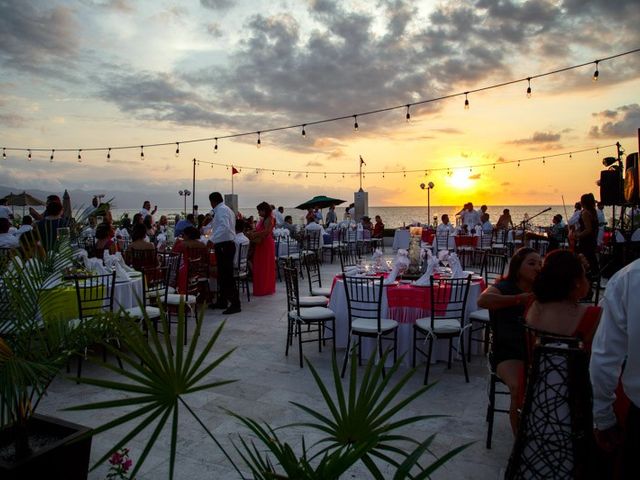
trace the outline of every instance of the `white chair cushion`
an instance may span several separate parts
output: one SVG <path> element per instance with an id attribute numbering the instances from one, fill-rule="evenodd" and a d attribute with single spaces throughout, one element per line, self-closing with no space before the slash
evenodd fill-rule
<path id="1" fill-rule="evenodd" d="M 377 333 L 377 320 L 370 318 L 354 318 L 352 321 L 351 328 L 353 332 L 373 333 Z M 380 322 L 380 326 L 382 333 L 397 328 L 398 322 L 394 320 L 390 319 L 386 319 L 382 318 Z"/>
<path id="2" fill-rule="evenodd" d="M 173 294 L 168 294 L 165 302 L 169 305 L 179 305 L 182 301 L 186 304 L 195 304 L 196 299 L 192 294 L 191 296 L 180 294 L 175 293 Z"/>
<path id="3" fill-rule="evenodd" d="M 299 297 L 300 307 L 312 307 L 317 306 L 326 307 L 329 301 L 327 297 L 321 296 L 303 296 Z"/>
<path id="4" fill-rule="evenodd" d="M 421 319 L 416 320 L 416 326 L 421 329 L 425 331 L 431 332 L 435 335 L 439 334 L 447 334 L 456 333 L 461 330 L 460 321 L 455 319 L 448 319 L 436 320 L 435 324 L 435 328 L 432 332 L 431 323 L 431 317 L 419 318 Z"/>
<path id="5" fill-rule="evenodd" d="M 488 309 L 481 309 L 474 311 L 469 314 L 469 319 L 472 320 L 488 323 L 490 319 L 489 317 L 489 313 Z"/>
<path id="6" fill-rule="evenodd" d="M 144 318 L 143 310 L 139 307 L 132 307 L 122 310 L 128 315 L 136 319 L 140 319 Z M 149 318 L 160 318 L 160 309 L 156 307 L 146 306 L 144 310 Z"/>
<path id="7" fill-rule="evenodd" d="M 315 306 L 316 307 L 300 308 L 300 316 L 299 318 L 303 321 L 316 321 L 332 319 L 336 316 L 333 311 L 325 307 Z M 297 313 L 294 310 L 288 313 L 290 317 L 295 319 L 297 317 Z"/>
<path id="8" fill-rule="evenodd" d="M 330 296 L 331 291 L 330 287 L 312 287 L 311 292 L 312 296 L 323 296 L 327 297 Z"/>

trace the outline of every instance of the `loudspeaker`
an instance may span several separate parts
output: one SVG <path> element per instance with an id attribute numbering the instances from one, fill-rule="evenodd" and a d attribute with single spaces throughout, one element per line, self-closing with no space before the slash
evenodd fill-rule
<path id="1" fill-rule="evenodd" d="M 619 170 L 603 170 L 600 175 L 600 201 L 606 205 L 621 205 L 623 201 L 622 179 Z"/>
<path id="2" fill-rule="evenodd" d="M 624 196 L 627 203 L 636 204 L 640 203 L 640 193 L 638 171 L 638 153 L 636 152 L 627 156 L 625 164 L 626 168 L 625 174 L 624 191 Z"/>

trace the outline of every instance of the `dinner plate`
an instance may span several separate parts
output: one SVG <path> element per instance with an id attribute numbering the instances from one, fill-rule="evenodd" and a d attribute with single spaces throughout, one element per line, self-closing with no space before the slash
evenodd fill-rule
<path id="1" fill-rule="evenodd" d="M 478 275 L 472 275 L 471 279 L 475 281 L 478 281 L 483 280 L 483 277 Z"/>
<path id="2" fill-rule="evenodd" d="M 395 286 L 399 285 L 399 282 L 397 281 L 393 281 L 395 282 L 387 283 L 383 283 L 383 286 L 387 287 L 390 286 Z"/>

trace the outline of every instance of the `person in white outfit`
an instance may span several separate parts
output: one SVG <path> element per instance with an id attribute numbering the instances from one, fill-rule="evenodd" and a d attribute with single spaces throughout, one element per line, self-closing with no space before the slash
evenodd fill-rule
<path id="1" fill-rule="evenodd" d="M 592 343 L 592 349 L 590 361 L 590 373 L 593 392 L 593 415 L 596 440 L 600 447 L 608 452 L 622 452 L 623 473 L 619 478 L 640 478 L 640 464 L 637 460 L 640 454 L 640 267 L 639 258 L 619 271 L 610 278 L 601 305 L 603 310 L 601 319 Z M 624 392 L 631 402 L 624 427 L 619 424 L 613 408 L 617 388 L 620 379 Z"/>

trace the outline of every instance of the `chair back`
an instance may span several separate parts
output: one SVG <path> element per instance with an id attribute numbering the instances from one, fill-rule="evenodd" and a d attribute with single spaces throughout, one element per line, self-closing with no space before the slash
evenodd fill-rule
<path id="1" fill-rule="evenodd" d="M 508 230 L 503 228 L 494 228 L 492 232 L 492 237 L 493 235 L 492 242 L 494 244 L 505 245 L 507 242 L 508 234 Z"/>
<path id="2" fill-rule="evenodd" d="M 436 251 L 444 250 L 448 250 L 449 232 L 447 231 L 442 231 L 440 232 L 436 232 L 435 239 L 436 247 Z"/>
<path id="3" fill-rule="evenodd" d="M 342 271 L 349 267 L 357 265 L 358 258 L 356 248 L 355 250 L 355 245 L 343 244 L 339 249 L 338 253 L 339 253 L 341 267 Z"/>
<path id="4" fill-rule="evenodd" d="M 167 277 L 166 282 L 168 287 L 177 288 L 178 276 L 180 267 L 182 260 L 182 253 L 178 252 L 179 253 L 174 253 L 164 254 L 161 258 L 161 265 L 166 268 L 165 272 Z"/>
<path id="5" fill-rule="evenodd" d="M 291 261 L 287 263 L 283 268 L 286 288 L 287 308 L 287 312 L 295 312 L 298 316 L 300 313 L 299 296 L 298 269 L 291 265 Z"/>
<path id="6" fill-rule="evenodd" d="M 507 468 L 505 478 L 586 478 L 588 463 L 582 460 L 589 456 L 592 426 L 591 401 L 592 397 L 588 369 L 588 355 L 583 349 L 564 343 L 558 344 L 555 338 L 547 342 L 543 342 L 535 347 L 529 373 L 524 402 L 519 423 L 519 427 Z"/>
<path id="7" fill-rule="evenodd" d="M 304 237 L 304 250 L 313 252 L 317 252 L 320 248 L 320 244 L 321 230 L 306 230 Z"/>
<path id="8" fill-rule="evenodd" d="M 139 249 L 131 248 L 129 258 L 130 266 L 136 270 L 142 271 L 142 268 L 151 268 L 157 266 L 158 259 L 157 258 L 157 253 L 155 249 Z"/>
<path id="9" fill-rule="evenodd" d="M 170 267 L 165 264 L 152 267 L 142 267 L 143 281 L 143 294 L 144 304 L 151 303 L 158 304 L 166 301 L 168 290 L 168 279 L 169 281 L 168 271 Z"/>
<path id="10" fill-rule="evenodd" d="M 349 328 L 354 318 L 358 318 L 377 319 L 377 332 L 381 333 L 381 312 L 383 288 L 383 277 L 357 277 L 344 275 L 343 280 L 348 308 Z"/>
<path id="11" fill-rule="evenodd" d="M 237 256 L 237 262 L 234 268 L 234 276 L 242 276 L 247 275 L 248 271 L 248 254 L 250 245 L 251 244 L 247 243 L 238 245 Z"/>
<path id="12" fill-rule="evenodd" d="M 506 255 L 501 254 L 487 253 L 484 258 L 480 275 L 484 277 L 486 287 L 496 282 L 495 281 L 503 276 L 505 271 L 508 260 Z"/>
<path id="13" fill-rule="evenodd" d="M 431 327 L 433 331 L 436 327 L 437 323 L 443 320 L 459 320 L 462 328 L 464 323 L 467 299 L 471 281 L 471 275 L 465 278 L 443 278 L 435 279 L 432 275 L 430 284 L 431 304 Z"/>
<path id="14" fill-rule="evenodd" d="M 209 279 L 209 251 L 203 244 L 203 248 L 187 248 L 184 253 L 184 259 L 187 263 L 187 293 L 197 293 L 199 286 L 199 282 Z"/>
<path id="15" fill-rule="evenodd" d="M 309 291 L 312 292 L 314 285 L 321 289 L 322 285 L 321 276 L 320 262 L 317 256 L 315 255 L 306 258 L 305 263 L 309 285 Z"/>
<path id="16" fill-rule="evenodd" d="M 493 231 L 489 232 L 486 232 L 482 231 L 480 235 L 479 247 L 482 249 L 486 249 L 490 250 L 492 247 L 493 235 Z"/>
<path id="17" fill-rule="evenodd" d="M 485 257 L 487 251 L 482 249 L 477 248 L 475 249 L 461 249 L 456 251 L 457 256 L 460 260 L 462 268 L 465 270 L 471 270 L 480 273 L 482 269 Z"/>
<path id="18" fill-rule="evenodd" d="M 116 273 L 114 272 L 107 274 L 84 277 L 75 276 L 74 278 L 79 316 L 81 320 L 106 312 L 113 312 L 113 301 L 115 286 L 115 279 Z"/>

